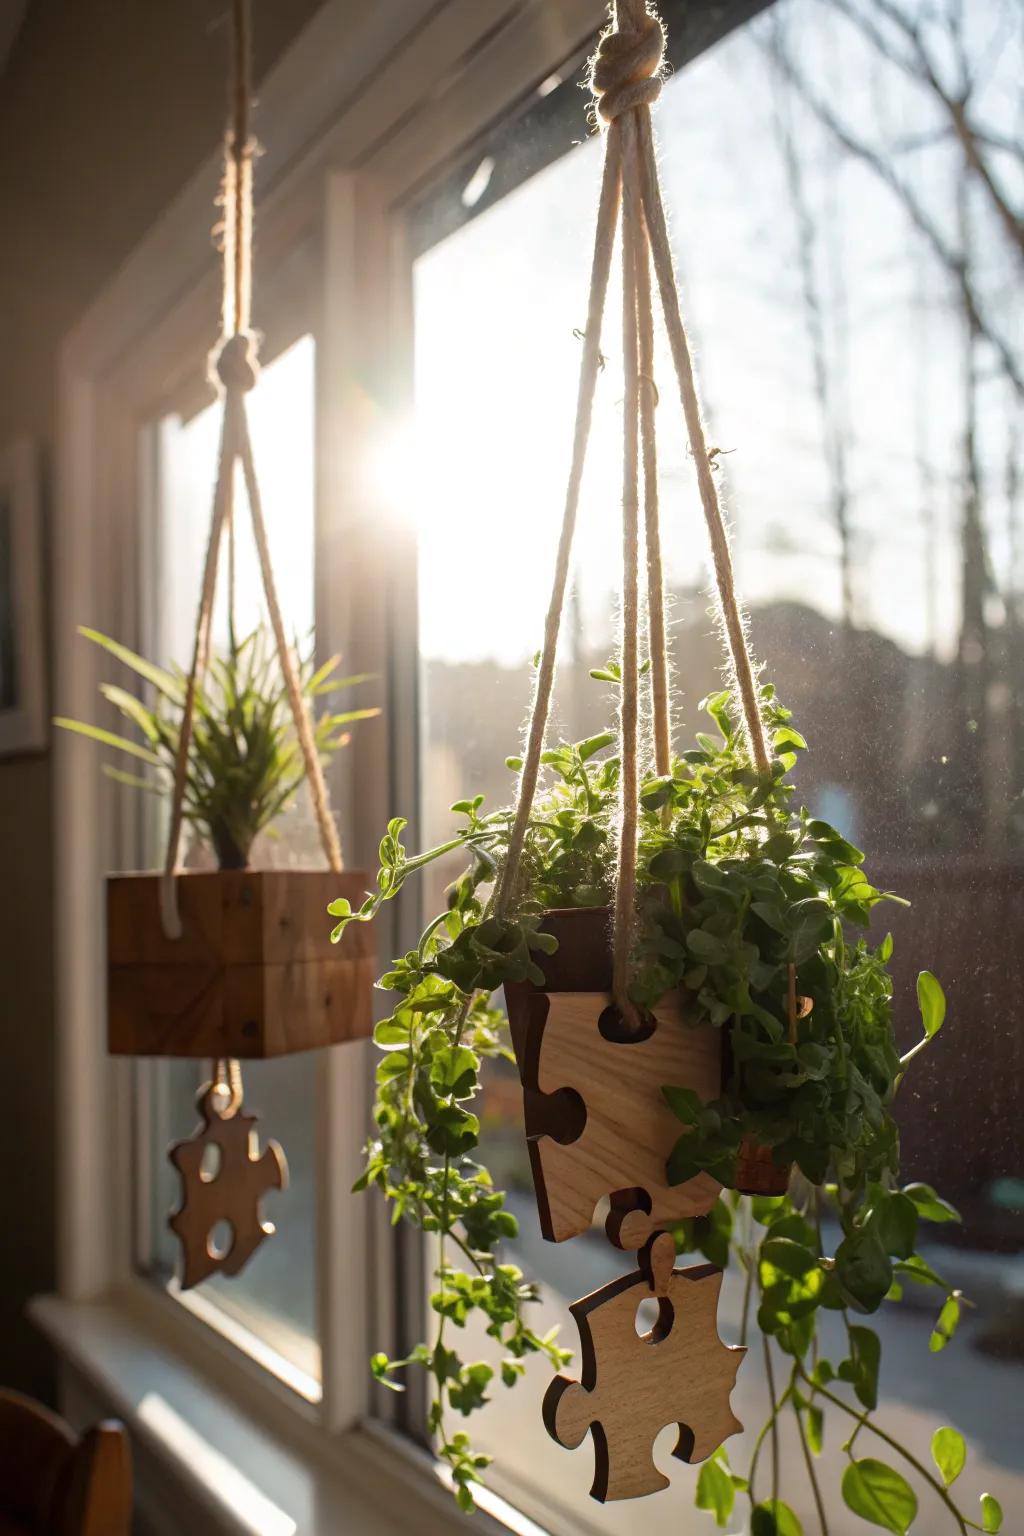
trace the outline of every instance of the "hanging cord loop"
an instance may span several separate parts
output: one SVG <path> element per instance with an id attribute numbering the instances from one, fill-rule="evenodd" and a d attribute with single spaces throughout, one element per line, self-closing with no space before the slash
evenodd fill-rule
<path id="1" fill-rule="evenodd" d="M 636 896 L 636 863 L 639 793 L 639 434 L 641 390 L 636 268 L 640 245 L 638 227 L 641 216 L 635 178 L 628 173 L 635 156 L 636 126 L 632 112 L 615 120 L 623 136 L 623 327 L 624 413 L 622 515 L 622 591 L 620 645 L 619 733 L 620 737 L 619 838 L 613 929 L 613 995 L 627 1030 L 636 1032 L 641 1022 L 628 994 Z"/>
<path id="2" fill-rule="evenodd" d="M 608 123 L 634 108 L 651 105 L 660 96 L 662 85 L 660 74 L 665 44 L 664 29 L 659 18 L 647 10 L 644 0 L 618 0 L 615 24 L 607 29 L 600 39 L 591 68 L 590 83 L 601 117 Z"/>
<path id="3" fill-rule="evenodd" d="M 232 0 L 231 126 L 225 138 L 223 193 L 224 215 L 222 261 L 224 338 L 210 358 L 210 374 L 223 388 L 224 411 L 212 512 L 189 674 L 187 679 L 175 766 L 171 814 L 160 894 L 161 922 L 167 938 L 178 939 L 182 933 L 175 878 L 178 865 L 196 697 L 209 662 L 220 547 L 226 524 L 231 525 L 235 464 L 241 464 L 259 561 L 262 584 L 286 693 L 309 784 L 322 847 L 331 870 L 342 871 L 343 861 L 336 825 L 330 812 L 325 779 L 298 667 L 288 640 L 277 593 L 248 422 L 246 398 L 259 378 L 258 345 L 251 323 L 253 213 L 252 164 L 255 148 L 249 129 L 251 105 L 249 0 Z"/>
<path id="4" fill-rule="evenodd" d="M 244 1094 L 240 1061 L 236 1059 L 219 1058 L 214 1061 L 212 1083 L 217 1103 L 217 1111 L 222 1119 L 232 1118 L 241 1110 Z"/>

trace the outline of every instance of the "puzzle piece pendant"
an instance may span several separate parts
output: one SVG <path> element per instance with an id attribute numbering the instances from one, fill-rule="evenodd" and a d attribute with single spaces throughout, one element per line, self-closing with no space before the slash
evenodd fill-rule
<path id="1" fill-rule="evenodd" d="M 665 1184 L 665 1165 L 683 1129 L 662 1095 L 663 1084 L 690 1087 L 706 1102 L 719 1095 L 721 1079 L 721 1033 L 711 1025 L 690 1022 L 678 992 L 667 992 L 649 1011 L 647 1030 L 634 1040 L 617 1039 L 606 1031 L 605 1020 L 613 1011 L 610 993 L 549 993 L 545 1013 L 531 1021 L 524 1038 L 522 1077 L 527 1096 L 528 1141 L 542 1230 L 546 1239 L 561 1242 L 589 1231 L 598 1201 L 609 1196 L 612 1210 L 605 1228 L 611 1242 L 623 1249 L 639 1249 L 655 1231 L 673 1221 L 708 1213 L 719 1197 L 721 1185 L 704 1172 L 675 1187 Z"/>
<path id="2" fill-rule="evenodd" d="M 675 1245 L 670 1233 L 656 1233 L 639 1256 L 639 1268 L 571 1305 L 579 1329 L 583 1366 L 581 1382 L 557 1375 L 548 1387 L 542 1410 L 548 1434 L 567 1449 L 579 1447 L 589 1428 L 594 1442 L 595 1474 L 590 1494 L 600 1502 L 645 1496 L 670 1485 L 653 1461 L 653 1443 L 662 1429 L 675 1422 L 680 1434 L 672 1455 L 691 1464 L 707 1459 L 727 1437 L 743 1429 L 732 1411 L 730 1397 L 746 1347 L 724 1345 L 718 1334 L 716 1317 L 723 1272 L 711 1264 L 674 1269 Z M 637 1307 L 652 1296 L 659 1300 L 659 1316 L 653 1328 L 641 1338 L 635 1330 Z"/>
<path id="3" fill-rule="evenodd" d="M 242 1114 L 240 1096 L 221 1108 L 217 1099 L 225 1090 L 214 1081 L 200 1088 L 196 1101 L 203 1123 L 190 1138 L 174 1143 L 167 1154 L 181 1176 L 182 1196 L 180 1208 L 169 1218 L 169 1226 L 179 1239 L 182 1255 L 181 1290 L 190 1289 L 215 1273 L 237 1275 L 263 1241 L 275 1231 L 273 1224 L 262 1219 L 261 1200 L 269 1189 L 283 1190 L 287 1185 L 287 1164 L 282 1148 L 270 1140 L 261 1154 L 256 1154 L 256 1117 Z M 230 1238 L 222 1250 L 215 1246 L 214 1229 L 223 1222 L 230 1228 Z M 208 1148 L 216 1149 L 213 1168 L 203 1165 Z"/>

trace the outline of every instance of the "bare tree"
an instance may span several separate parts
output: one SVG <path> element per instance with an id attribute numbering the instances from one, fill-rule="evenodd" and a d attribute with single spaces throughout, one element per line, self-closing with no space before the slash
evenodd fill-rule
<path id="1" fill-rule="evenodd" d="M 977 87 L 991 58 L 997 53 L 1013 20 L 1013 7 L 1006 4 L 995 22 L 992 35 L 974 62 L 969 58 L 964 39 L 963 14 L 958 3 L 939 15 L 950 63 L 944 62 L 917 18 L 904 11 L 892 0 L 870 0 L 867 11 L 848 0 L 827 0 L 866 36 L 876 50 L 931 96 L 948 122 L 948 130 L 960 145 L 967 168 L 979 183 L 1019 259 L 1024 263 L 1024 222 L 1010 203 L 985 152 L 999 140 L 973 119 L 972 107 Z M 1024 146 L 1004 139 L 1001 148 L 1024 158 Z"/>
<path id="2" fill-rule="evenodd" d="M 963 375 L 964 397 L 962 452 L 961 529 L 961 615 L 956 664 L 952 677 L 955 699 L 955 717 L 960 731 L 958 775 L 958 815 L 977 837 L 985 831 L 985 808 L 990 796 L 976 793 L 979 785 L 987 788 L 988 750 L 988 693 L 991 674 L 990 640 L 986 618 L 986 602 L 991 586 L 984 527 L 981 514 L 982 492 L 978 454 L 978 331 L 969 314 L 965 317 Z M 958 187 L 958 212 L 964 265 L 968 266 L 972 244 L 968 189 L 963 178 Z"/>
<path id="3" fill-rule="evenodd" d="M 847 424 L 843 417 L 839 391 L 833 387 L 833 361 L 830 357 L 819 277 L 818 256 L 819 237 L 804 183 L 804 170 L 785 93 L 777 100 L 775 117 L 790 203 L 794 217 L 803 315 L 810 350 L 813 391 L 819 414 L 825 460 L 829 481 L 829 513 L 839 541 L 841 608 L 844 630 L 852 629 L 855 619 L 850 493 L 847 468 Z M 773 17 L 772 32 L 777 47 L 782 47 L 779 18 Z"/>
<path id="4" fill-rule="evenodd" d="M 868 167 L 899 201 L 905 213 L 952 282 L 967 321 L 977 338 L 988 343 L 1019 397 L 1024 398 L 1024 370 L 1012 344 L 987 312 L 980 298 L 971 266 L 935 219 L 911 180 L 897 169 L 897 156 L 888 148 L 875 145 L 849 124 L 813 86 L 777 34 L 768 34 L 768 48 L 779 72 L 834 140 L 855 159 Z M 827 0 L 840 13 L 849 16 L 852 9 L 846 0 Z M 964 160 L 971 174 L 976 176 L 975 163 L 982 153 L 976 142 L 976 155 Z M 975 138 L 969 119 L 963 114 L 961 135 Z"/>
<path id="5" fill-rule="evenodd" d="M 1012 568 L 1005 583 L 1005 623 L 1000 622 L 986 526 L 986 476 L 981 445 L 980 392 L 1005 376 L 1018 414 L 1024 407 L 1024 365 L 1017 322 L 1004 301 L 1018 287 L 1024 258 L 1024 224 L 1000 173 L 999 156 L 1024 160 L 1017 124 L 986 122 L 984 86 L 1016 14 L 1013 5 L 993 6 L 984 18 L 974 11 L 968 28 L 962 0 L 937 0 L 927 8 L 902 0 L 822 0 L 867 46 L 867 58 L 877 70 L 874 109 L 859 116 L 812 74 L 777 23 L 767 29 L 766 44 L 781 79 L 838 149 L 871 172 L 900 205 L 924 258 L 934 261 L 949 285 L 962 336 L 962 422 L 955 490 L 959 519 L 960 611 L 955 660 L 949 672 L 953 737 L 946 781 L 955 823 L 968 843 L 999 847 L 1006 834 L 1021 754 L 1016 669 L 1019 659 L 1016 577 Z M 832 415 L 819 292 L 815 289 L 814 236 L 797 142 L 790 127 L 781 138 L 790 199 L 798 225 L 804 306 L 814 360 L 819 408 Z M 925 534 L 929 637 L 934 655 L 936 623 L 934 603 L 935 476 L 927 446 L 927 429 L 919 410 L 915 449 Z M 892 70 L 916 89 L 932 123 L 902 136 L 886 130 Z M 938 183 L 905 164 L 907 153 L 944 145 L 953 196 L 943 205 Z M 1019 453 L 1015 442 L 1010 445 L 1005 490 L 1016 545 Z M 1006 250 L 1002 274 L 992 261 Z M 917 290 L 925 290 L 918 258 Z M 835 419 L 828 429 L 843 441 Z M 846 465 L 837 462 L 843 484 Z"/>

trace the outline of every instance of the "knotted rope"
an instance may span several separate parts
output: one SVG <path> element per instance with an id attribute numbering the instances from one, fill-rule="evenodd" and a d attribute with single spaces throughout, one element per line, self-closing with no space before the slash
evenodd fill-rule
<path id="1" fill-rule="evenodd" d="M 160 893 L 161 919 L 166 936 L 178 940 L 183 932 L 177 905 L 176 884 L 196 694 L 208 666 L 220 547 L 225 527 L 231 520 L 235 464 L 241 464 L 266 602 L 288 700 L 309 783 L 323 850 L 331 870 L 340 871 L 344 867 L 337 830 L 329 809 L 323 771 L 296 663 L 287 639 L 274 578 L 248 420 L 246 397 L 259 380 L 258 345 L 251 326 L 253 203 L 251 166 L 256 147 L 248 132 L 251 100 L 248 0 L 233 0 L 231 123 L 225 139 L 223 198 L 225 212 L 223 244 L 223 323 L 226 337 L 211 356 L 210 373 L 223 392 L 224 409 L 210 527 L 176 757 L 169 829 Z"/>
<path id="2" fill-rule="evenodd" d="M 665 38 L 662 23 L 643 0 L 616 0 L 613 22 L 601 37 L 590 76 L 600 118 L 608 124 L 568 488 L 508 852 L 495 895 L 495 914 L 506 917 L 518 899 L 523 851 L 538 778 L 553 689 L 555 662 L 600 358 L 601 331 L 619 207 L 623 209 L 623 331 L 625 398 L 623 477 L 623 594 L 620 645 L 621 688 L 619 726 L 621 742 L 620 823 L 613 940 L 613 988 L 616 1004 L 628 1023 L 637 1020 L 628 992 L 635 908 L 639 773 L 638 730 L 638 455 L 642 455 L 653 744 L 657 773 L 671 771 L 671 737 L 654 414 L 658 398 L 653 376 L 653 320 L 650 266 L 653 262 L 710 544 L 723 632 L 733 681 L 741 700 L 748 753 L 760 774 L 770 773 L 770 758 L 759 701 L 755 669 L 736 592 L 729 540 L 704 434 L 689 345 L 682 317 L 658 175 L 650 108 L 660 94 Z"/>

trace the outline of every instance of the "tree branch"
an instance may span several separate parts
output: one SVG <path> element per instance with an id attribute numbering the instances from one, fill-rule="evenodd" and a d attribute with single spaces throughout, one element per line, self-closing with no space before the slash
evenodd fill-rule
<path id="1" fill-rule="evenodd" d="M 819 122 L 852 157 L 867 165 L 900 201 L 908 217 L 954 282 L 967 320 L 974 331 L 991 345 L 1017 395 L 1024 399 L 1024 374 L 1008 343 L 991 326 L 979 308 L 962 255 L 949 245 L 913 191 L 878 150 L 859 139 L 814 92 L 777 39 L 769 39 L 764 45 L 785 79 L 799 95 Z"/>
<path id="2" fill-rule="evenodd" d="M 869 0 L 875 10 L 905 37 L 911 51 L 909 56 L 894 47 L 867 15 L 848 0 L 829 0 L 830 4 L 864 35 L 881 56 L 898 67 L 916 83 L 929 90 L 948 118 L 969 167 L 982 186 L 1019 259 L 1024 263 L 1024 224 L 1005 198 L 981 152 L 978 132 L 966 116 L 970 85 L 965 81 L 961 93 L 951 92 L 942 82 L 917 24 L 891 0 Z"/>

